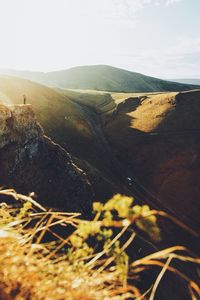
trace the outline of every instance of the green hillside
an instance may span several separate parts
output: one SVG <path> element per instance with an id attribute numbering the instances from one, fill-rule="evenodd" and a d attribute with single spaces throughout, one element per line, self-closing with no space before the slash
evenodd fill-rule
<path id="1" fill-rule="evenodd" d="M 132 72 L 125 70 L 109 66 L 103 65 L 95 65 L 93 66 L 85 66 L 75 67 L 70 69 L 59 71 L 44 73 L 37 72 L 15 71 L 7 71 L 7 73 L 13 75 L 18 76 L 45 84 L 51 86 L 63 88 L 80 89 L 90 89 L 103 91 L 122 92 L 154 92 L 177 91 L 189 90 L 199 88 L 200 86 L 196 85 L 189 84 L 185 84 L 163 80 L 138 73 Z"/>

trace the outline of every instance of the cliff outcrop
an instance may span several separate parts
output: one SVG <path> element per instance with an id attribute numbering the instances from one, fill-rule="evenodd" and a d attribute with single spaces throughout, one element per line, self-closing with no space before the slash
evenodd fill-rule
<path id="1" fill-rule="evenodd" d="M 91 202 L 93 195 L 91 186 L 84 172 L 77 167 L 73 162 L 69 154 L 61 147 L 45 136 L 43 130 L 37 121 L 31 105 L 16 105 L 10 106 L 0 105 L 0 185 L 2 186 L 15 188 L 19 192 L 27 193 L 34 192 L 37 196 L 37 200 L 45 205 L 60 208 L 69 211 L 78 211 L 86 214 L 91 208 Z"/>

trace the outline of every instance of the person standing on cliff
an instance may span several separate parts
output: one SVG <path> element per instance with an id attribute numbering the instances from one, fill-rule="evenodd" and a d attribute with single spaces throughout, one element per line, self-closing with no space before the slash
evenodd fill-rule
<path id="1" fill-rule="evenodd" d="M 23 103 L 25 106 L 26 103 L 26 99 L 27 101 L 26 96 L 24 93 L 23 98 Z"/>

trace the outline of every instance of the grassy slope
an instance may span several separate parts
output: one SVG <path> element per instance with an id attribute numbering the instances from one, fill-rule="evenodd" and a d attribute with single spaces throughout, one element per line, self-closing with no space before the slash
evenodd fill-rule
<path id="1" fill-rule="evenodd" d="M 98 126 L 99 120 L 99 116 L 92 111 L 90 107 L 80 105 L 84 102 L 88 103 L 88 97 L 80 98 L 80 101 L 73 101 L 67 96 L 47 87 L 31 81 L 14 77 L 6 76 L 0 76 L 0 101 L 9 104 L 23 102 L 23 94 L 26 94 L 28 103 L 32 104 L 40 123 L 48 136 L 61 145 L 74 156 L 78 158 L 76 161 L 81 168 L 86 171 L 91 180 L 95 186 L 96 194 L 101 198 L 105 199 L 112 195 L 114 191 L 124 190 L 110 170 L 106 162 L 106 155 L 104 158 L 104 163 L 102 163 L 102 156 L 98 154 L 106 152 L 103 147 L 101 137 L 99 137 L 99 131 Z M 113 104 L 110 105 L 110 95 L 99 97 L 94 102 L 97 108 L 101 110 L 108 106 L 112 106 Z M 94 97 L 91 97 L 89 102 L 91 102 Z M 104 103 L 109 103 L 106 105 L 101 106 Z"/>
<path id="2" fill-rule="evenodd" d="M 27 103 L 32 104 L 39 121 L 47 134 L 55 138 L 56 141 L 59 142 L 64 139 L 66 139 L 66 143 L 76 138 L 78 146 L 80 142 L 89 141 L 92 137 L 92 132 L 86 119 L 84 110 L 79 106 L 72 102 L 64 95 L 52 89 L 30 81 L 13 77 L 5 76 L 0 76 L 0 100 L 5 103 L 23 103 L 23 94 L 26 94 L 27 99 Z M 77 139 L 78 135 L 80 139 Z"/>
<path id="3" fill-rule="evenodd" d="M 94 66 L 82 66 L 60 71 L 45 73 L 30 72 L 16 71 L 10 71 L 10 74 L 16 75 L 56 87 L 78 89 L 91 89 L 107 91 L 126 92 L 147 92 L 178 91 L 194 89 L 195 86 L 168 81 L 143 75 L 143 74 L 132 72 L 125 70 L 104 65 L 98 65 Z"/>
<path id="4" fill-rule="evenodd" d="M 84 90 L 63 89 L 56 89 L 60 92 L 65 95 L 70 99 L 82 105 L 87 106 L 93 109 L 99 114 L 107 113 L 108 112 L 112 111 L 116 108 L 116 104 L 114 100 L 111 95 L 112 94 L 107 93 L 104 91 Z"/>
<path id="5" fill-rule="evenodd" d="M 168 91 L 177 91 L 191 89 L 195 87 L 193 87 L 177 83 L 170 82 L 151 77 L 138 73 L 132 72 L 125 70 L 103 65 L 98 66 L 90 66 L 76 67 L 68 70 L 49 73 L 45 76 L 49 82 L 51 82 L 57 86 L 61 86 L 67 88 L 91 89 L 100 90 L 110 91 L 139 92 L 145 92 Z"/>
<path id="6" fill-rule="evenodd" d="M 133 178 L 136 176 L 145 187 L 149 190 L 165 205 L 180 215 L 184 219 L 195 227 L 199 228 L 199 205 L 200 191 L 199 187 L 200 169 L 200 145 L 199 138 L 200 126 L 199 119 L 200 109 L 199 105 L 200 99 L 200 91 L 179 94 L 174 93 L 155 95 L 149 95 L 137 97 L 134 95 L 127 99 L 125 94 L 123 100 L 123 95 L 115 95 L 118 106 L 116 118 L 106 125 L 104 130 L 115 154 L 118 158 L 132 173 Z"/>
<path id="7" fill-rule="evenodd" d="M 125 174 L 123 170 L 128 170 L 129 174 L 139 179 L 140 183 L 168 208 L 178 214 L 184 220 L 194 227 L 198 227 L 198 217 L 199 205 L 197 200 L 200 196 L 200 191 L 197 183 L 200 173 L 199 165 L 200 161 L 199 155 L 200 147 L 198 140 L 198 136 L 200 128 L 199 121 L 199 108 L 200 94 L 198 91 L 180 94 L 176 92 L 166 93 L 112 93 L 111 96 L 117 107 L 117 115 L 110 118 L 104 127 L 104 132 L 111 148 L 113 157 L 115 156 L 121 165 L 121 175 Z M 85 98 L 96 110 L 96 99 L 101 99 L 102 92 L 87 91 L 87 93 L 74 91 L 64 90 L 65 94 L 81 101 Z M 116 171 L 111 166 L 112 172 Z M 184 203 L 180 208 L 180 202 Z M 191 198 L 190 202 L 186 199 Z"/>

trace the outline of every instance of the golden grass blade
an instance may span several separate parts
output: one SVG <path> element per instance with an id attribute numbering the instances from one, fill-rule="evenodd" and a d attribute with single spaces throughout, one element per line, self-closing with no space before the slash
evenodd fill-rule
<path id="1" fill-rule="evenodd" d="M 138 259 L 140 260 L 135 261 L 132 263 L 131 264 L 132 267 L 135 267 L 141 264 L 146 261 L 148 261 L 152 259 L 157 259 L 161 258 L 163 259 L 167 257 L 170 253 L 177 251 L 187 251 L 187 248 L 186 248 L 182 246 L 175 246 L 168 248 L 154 253 L 144 257 L 145 258 Z"/>
<path id="2" fill-rule="evenodd" d="M 39 244 L 44 236 L 50 224 L 53 223 L 54 215 L 51 215 L 48 220 L 47 223 L 44 228 L 41 232 L 39 236 L 36 241 L 36 244 Z"/>
<path id="3" fill-rule="evenodd" d="M 5 195 L 10 196 L 17 201 L 21 200 L 32 203 L 34 206 L 45 212 L 46 212 L 46 209 L 36 201 L 31 198 L 31 197 L 16 193 L 16 191 L 12 189 L 9 189 L 5 190 L 0 190 L 0 195 Z"/>
<path id="4" fill-rule="evenodd" d="M 200 289 L 199 285 L 190 278 L 181 272 L 177 269 L 170 266 L 168 266 L 168 269 L 169 271 L 174 273 L 187 282 L 192 289 L 196 291 L 196 292 L 200 297 Z M 160 261 L 152 260 L 148 260 L 144 261 L 143 259 L 142 265 L 151 266 L 158 266 L 163 268 L 164 267 L 164 263 Z"/>
<path id="5" fill-rule="evenodd" d="M 162 278 L 167 270 L 168 270 L 168 268 L 173 258 L 174 257 L 169 257 L 163 267 L 156 280 L 153 286 L 150 296 L 149 300 L 154 300 L 156 292 L 160 282 L 162 279 Z"/>
<path id="6" fill-rule="evenodd" d="M 100 259 L 100 257 L 102 257 L 111 246 L 122 236 L 129 226 L 127 226 L 123 228 L 122 229 L 116 237 L 115 235 L 115 237 L 107 247 L 107 248 L 102 251 L 95 256 L 92 260 L 87 263 L 87 266 L 91 266 L 96 260 Z"/>
<path id="7" fill-rule="evenodd" d="M 173 223 L 177 224 L 178 226 L 190 234 L 197 238 L 199 238 L 199 234 L 194 230 L 176 218 L 170 215 L 163 211 L 152 210 L 148 212 L 143 215 L 144 217 L 148 217 L 152 215 L 158 215 L 163 217 L 166 218 L 170 219 Z"/>

